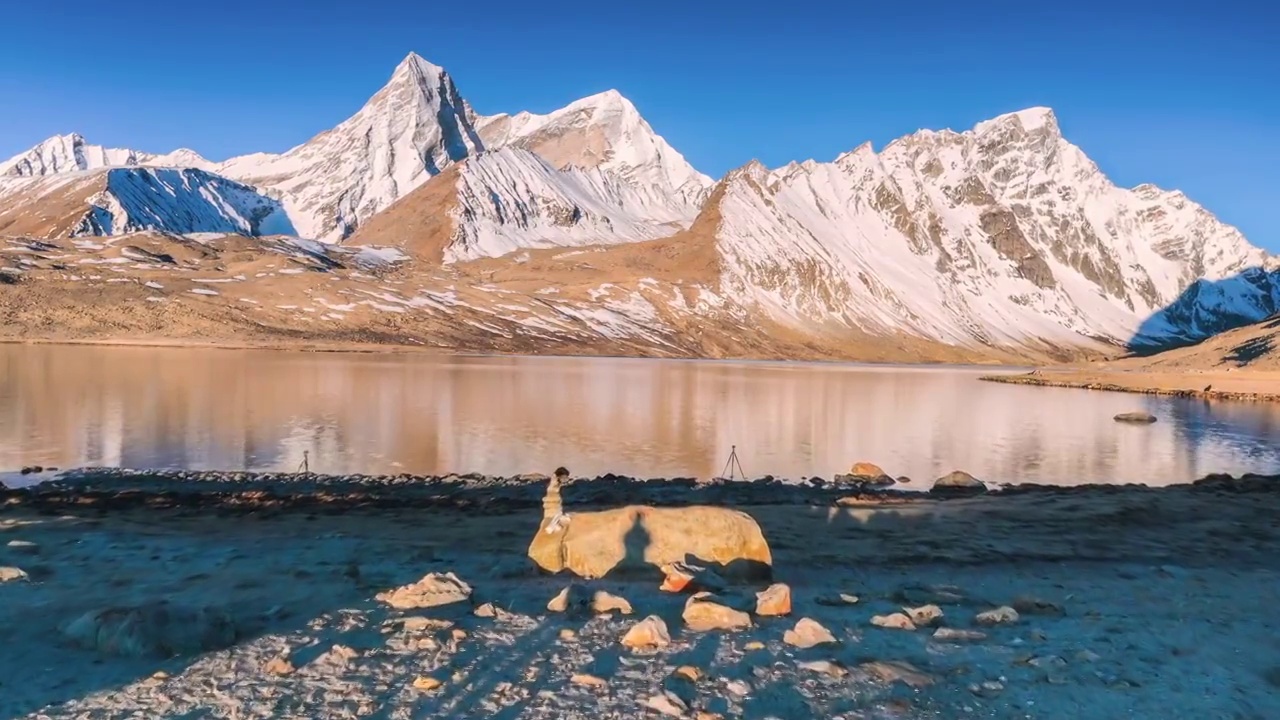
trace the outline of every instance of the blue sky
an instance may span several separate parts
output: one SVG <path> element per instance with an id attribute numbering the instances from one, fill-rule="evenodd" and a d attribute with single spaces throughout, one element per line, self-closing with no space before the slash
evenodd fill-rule
<path id="1" fill-rule="evenodd" d="M 8 157 L 53 134 L 78 131 L 95 143 L 161 152 L 186 145 L 215 160 L 251 151 L 282 151 L 351 115 L 411 50 L 448 69 L 478 112 L 551 110 L 584 95 L 614 87 L 633 100 L 651 124 L 700 169 L 714 177 L 755 157 L 771 166 L 809 157 L 828 160 L 868 139 L 877 147 L 916 128 L 965 128 L 997 114 L 1039 104 L 1055 108 L 1066 137 L 1080 146 L 1120 185 L 1148 182 L 1183 190 L 1264 247 L 1280 253 L 1280 11 L 1234 0 L 1192 4 L 1084 0 L 1041 9 L 1033 2 L 760 2 L 516 2 L 505 0 L 469 3 L 309 0 L 223 0 L 213 3 L 63 0 L 52 3 L 9 3 L 2 15 L 10 31 L 0 49 L 0 158 Z"/>

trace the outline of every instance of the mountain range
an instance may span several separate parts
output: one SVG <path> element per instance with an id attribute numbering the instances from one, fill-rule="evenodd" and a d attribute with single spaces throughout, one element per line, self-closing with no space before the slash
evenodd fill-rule
<path id="1" fill-rule="evenodd" d="M 1061 358 L 1190 343 L 1280 311 L 1280 263 L 1181 193 L 1147 185 L 1119 188 L 1062 133 L 1051 109 L 1033 108 L 992 118 L 964 131 L 917 131 L 876 150 L 864 143 L 828 163 L 809 160 L 771 169 L 753 161 L 716 181 L 697 171 L 616 90 L 593 95 L 546 114 L 478 115 L 443 69 L 411 53 L 355 115 L 282 154 L 256 153 L 215 163 L 186 148 L 163 154 L 96 146 L 76 134 L 56 136 L 0 165 L 0 263 L 26 298 L 8 303 L 8 332 L 62 333 L 66 313 L 111 300 L 94 315 L 110 319 L 108 334 L 141 333 L 154 316 L 191 318 L 190 333 L 204 334 L 215 316 L 219 334 L 353 339 L 479 349 L 890 359 L 995 359 Z M 341 287 L 335 294 L 386 296 L 370 305 L 343 301 L 327 328 L 314 328 L 318 289 Z M 237 282 L 243 299 L 191 286 L 193 280 Z M 300 264 L 328 278 L 301 281 L 280 264 Z M 50 294 L 46 303 L 31 302 L 36 285 Z M 229 257 L 254 273 L 232 273 Z M 104 266 L 113 277 L 75 269 Z"/>

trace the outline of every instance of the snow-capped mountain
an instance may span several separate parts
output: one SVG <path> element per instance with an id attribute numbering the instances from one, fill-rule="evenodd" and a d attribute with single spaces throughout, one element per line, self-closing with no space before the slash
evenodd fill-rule
<path id="1" fill-rule="evenodd" d="M 989 120 L 964 133 L 922 131 L 892 142 L 878 154 L 865 144 L 830 163 L 795 163 L 771 172 L 755 162 L 728 175 L 719 204 L 718 248 L 724 259 L 725 282 L 736 294 L 784 322 L 801 327 L 889 334 L 902 332 L 958 345 L 1078 344 L 1090 338 L 1129 343 L 1143 321 L 1174 301 L 1194 277 L 1219 280 L 1261 264 L 1267 255 L 1183 196 L 1144 186 L 1132 191 L 1115 187 L 1081 151 L 1062 137 L 1052 111 L 1035 108 Z"/>
<path id="2" fill-rule="evenodd" d="M 6 196 L 0 211 L 0 234 L 49 238 L 93 235 L 108 236 L 153 229 L 176 234 L 211 233 L 233 233 L 252 236 L 296 233 L 277 200 L 265 196 L 253 188 L 206 171 L 189 168 L 119 167 L 33 177 Z"/>
<path id="3" fill-rule="evenodd" d="M 349 244 L 401 245 L 432 261 L 451 263 L 486 257 L 499 257 L 522 249 L 617 244 L 668 236 L 679 230 L 686 221 L 684 204 L 665 197 L 656 197 L 599 167 L 555 169 L 545 158 L 525 149 L 503 148 L 464 159 L 449 172 L 420 187 L 372 219 L 347 240 Z"/>
<path id="4" fill-rule="evenodd" d="M 348 236 L 358 225 L 451 164 L 483 149 L 468 111 L 450 76 L 441 68 L 412 53 L 396 67 L 390 80 L 352 117 L 281 155 L 257 154 L 231 159 L 219 165 L 218 172 L 262 188 L 281 199 L 302 237 L 335 242 Z"/>
<path id="5" fill-rule="evenodd" d="M 165 154 L 160 155 L 127 149 L 109 148 L 89 143 L 79 134 L 73 133 L 51 137 L 32 148 L 0 164 L 0 176 L 17 177 L 32 177 L 113 167 L 145 166 L 156 167 L 186 167 L 210 170 L 215 165 L 192 150 L 184 148 Z"/>
<path id="6" fill-rule="evenodd" d="M 571 167 L 600 168 L 619 176 L 645 195 L 668 204 L 675 201 L 685 208 L 688 221 L 694 217 L 714 183 L 710 178 L 698 172 L 645 121 L 631 102 L 614 89 L 576 101 L 559 110 L 543 115 L 522 112 L 515 115 L 478 116 L 476 120 L 478 131 L 488 147 L 516 146 L 533 151 L 558 168 Z"/>

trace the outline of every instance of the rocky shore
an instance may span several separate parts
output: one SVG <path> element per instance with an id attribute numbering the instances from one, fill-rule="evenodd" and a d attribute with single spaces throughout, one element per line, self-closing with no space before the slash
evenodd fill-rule
<path id="1" fill-rule="evenodd" d="M 562 487 L 566 511 L 635 503 L 727 505 L 756 519 L 772 549 L 774 577 L 765 584 L 720 586 L 692 570 L 686 583 L 617 576 L 592 580 L 537 572 L 524 554 L 542 519 L 543 477 L 380 477 L 85 469 L 0 495 L 0 645 L 13 652 L 0 653 L 0 717 L 55 719 L 91 717 L 390 718 L 842 718 L 1280 717 L 1280 658 L 1272 641 L 1280 626 L 1271 610 L 1280 600 L 1280 477 L 1210 477 L 1166 488 L 995 486 L 983 491 L 931 493 L 929 480 L 873 488 L 859 478 L 698 482 L 608 477 L 572 480 Z"/>

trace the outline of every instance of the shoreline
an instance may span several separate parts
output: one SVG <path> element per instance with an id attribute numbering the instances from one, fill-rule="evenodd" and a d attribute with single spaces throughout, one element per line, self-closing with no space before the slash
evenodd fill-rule
<path id="1" fill-rule="evenodd" d="M 1176 486 L 1009 487 L 964 498 L 892 490 L 851 490 L 848 483 L 637 481 L 624 478 L 578 479 L 563 488 L 567 510 L 641 500 L 734 503 L 758 522 L 771 547 L 775 582 L 787 583 L 793 607 L 788 617 L 752 617 L 750 627 L 711 633 L 690 629 L 681 615 L 688 596 L 659 591 L 657 580 L 618 577 L 589 580 L 534 572 L 525 554 L 542 516 L 542 480 L 453 476 L 413 489 L 410 477 L 353 478 L 366 496 L 338 493 L 346 478 L 309 477 L 274 495 L 258 487 L 260 474 L 174 473 L 164 477 L 80 471 L 80 478 L 0 494 L 0 564 L 24 569 L 30 578 L 0 585 L 0 643 L 14 650 L 0 657 L 0 717 L 59 720 L 87 717 L 238 717 L 247 720 L 326 717 L 549 718 L 655 717 L 649 701 L 669 691 L 687 710 L 681 717 L 817 717 L 1021 719 L 1028 717 L 1157 717 L 1172 706 L 1188 717 L 1280 717 L 1280 662 L 1272 642 L 1280 626 L 1272 610 L 1280 600 L 1280 476 L 1209 477 Z M 72 621 L 103 608 L 152 607 L 155 602 L 174 609 L 213 608 L 233 626 L 235 634 L 199 652 L 140 655 L 74 646 L 66 632 Z M 389 608 L 379 597 L 428 573 L 453 573 L 475 590 L 466 603 L 408 610 Z M 549 611 L 547 602 L 571 583 L 623 597 L 635 612 L 574 615 Z M 945 630 L 977 634 L 950 641 L 931 625 L 909 630 L 879 628 L 874 618 L 929 605 L 937 607 Z M 619 641 L 642 617 L 661 617 L 670 632 L 669 646 L 632 652 Z M 835 642 L 799 649 L 785 639 L 802 617 L 829 629 Z M 976 615 L 1005 605 L 1021 608 L 1016 622 L 987 627 Z M 729 590 L 750 600 L 756 585 Z"/>
<path id="2" fill-rule="evenodd" d="M 1246 385 L 1264 385 L 1277 388 L 1274 392 L 1262 390 L 1195 389 L 1184 384 L 1218 380 L 1224 375 L 1211 373 L 1181 373 L 1174 375 L 1159 373 L 1090 371 L 1052 371 L 1042 374 L 985 375 L 977 378 L 982 381 L 1018 385 L 1053 387 L 1176 397 L 1248 402 L 1280 402 L 1280 382 L 1263 379 L 1251 380 L 1246 372 L 1229 379 Z"/>
<path id="3" fill-rule="evenodd" d="M 161 508 L 236 512 L 331 511 L 360 508 L 369 510 L 414 509 L 458 509 L 499 515 L 540 509 L 548 478 L 538 473 L 504 478 L 475 473 L 462 475 L 327 475 L 318 473 L 77 468 L 31 484 L 10 487 L 0 480 L 0 512 L 25 508 L 94 508 L 98 509 Z M 638 478 L 610 474 L 592 478 L 573 478 L 563 485 L 567 506 L 588 509 L 627 505 L 679 506 L 684 505 L 718 505 L 733 506 L 784 505 L 842 507 L 913 505 L 979 499 L 997 504 L 1000 499 L 1027 495 L 1075 497 L 1112 496 L 1119 494 L 1234 493 L 1280 492 L 1280 475 L 1244 474 L 1238 477 L 1213 473 L 1197 479 L 1161 485 L 1119 484 L 1050 485 L 1030 483 L 986 483 L 984 489 L 884 486 L 847 476 L 794 482 L 769 476 L 752 480 L 673 478 Z"/>

